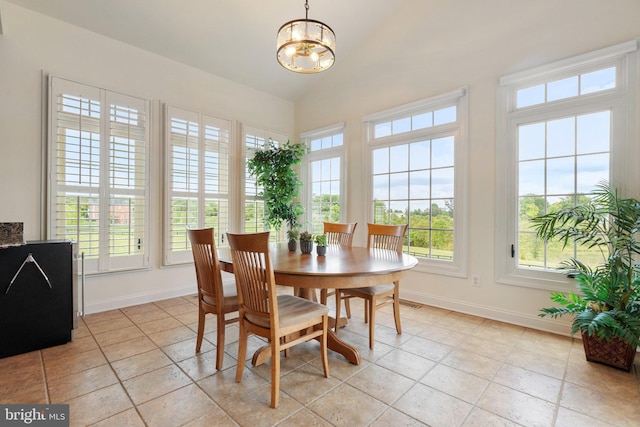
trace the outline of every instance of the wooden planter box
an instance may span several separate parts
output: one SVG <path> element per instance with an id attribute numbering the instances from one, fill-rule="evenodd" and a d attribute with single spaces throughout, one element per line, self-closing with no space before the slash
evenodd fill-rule
<path id="1" fill-rule="evenodd" d="M 609 342 L 602 340 L 595 335 L 589 336 L 586 332 L 582 332 L 582 338 L 585 354 L 588 361 L 600 363 L 620 369 L 624 370 L 628 372 L 632 367 L 636 352 L 636 349 L 615 337 Z"/>

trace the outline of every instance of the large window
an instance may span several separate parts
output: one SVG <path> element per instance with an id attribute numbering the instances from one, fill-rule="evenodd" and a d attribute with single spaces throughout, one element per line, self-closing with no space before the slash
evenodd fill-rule
<path id="1" fill-rule="evenodd" d="M 166 177 L 166 201 L 165 264 L 192 261 L 191 249 L 186 232 L 188 228 L 213 227 L 218 246 L 224 244 L 225 234 L 229 226 L 229 162 L 231 122 L 204 114 L 169 106 L 166 109 Z"/>
<path id="2" fill-rule="evenodd" d="M 246 160 L 253 157 L 253 153 L 257 150 L 268 148 L 271 139 L 276 145 L 285 143 L 288 139 L 284 134 L 257 127 L 246 125 L 242 125 L 242 136 L 244 180 L 243 179 L 244 193 L 244 204 L 242 212 L 241 223 L 239 226 L 241 231 L 249 233 L 267 231 L 269 230 L 265 220 L 265 206 L 263 198 L 260 196 L 262 189 L 257 184 L 255 178 L 250 175 L 247 167 Z M 272 230 L 271 240 L 275 241 L 284 235 L 284 226 L 279 235 L 274 234 L 276 230 Z"/>
<path id="3" fill-rule="evenodd" d="M 311 232 L 320 235 L 323 231 L 323 222 L 345 222 L 350 220 L 346 216 L 344 182 L 344 155 L 343 134 L 344 124 L 336 125 L 304 133 L 301 137 L 309 149 L 306 162 L 305 180 L 306 184 L 303 188 L 306 192 L 306 211 L 311 223 Z"/>
<path id="4" fill-rule="evenodd" d="M 466 158 L 466 138 L 467 104 L 465 89 L 365 117 L 371 165 L 371 194 L 370 209 L 372 222 L 384 224 L 409 224 L 405 245 L 405 251 L 419 258 L 422 264 L 428 264 L 431 271 L 460 275 L 465 275 L 466 256 L 464 243 L 465 228 L 464 213 Z"/>
<path id="5" fill-rule="evenodd" d="M 85 253 L 85 272 L 92 273 L 146 267 L 148 263 L 148 158 L 150 101 L 112 92 L 106 90 L 52 77 L 49 86 L 49 126 L 48 237 L 55 239 L 68 239 L 78 242 L 80 251 Z"/>
<path id="6" fill-rule="evenodd" d="M 499 126 L 504 129 L 504 138 L 499 140 L 498 150 L 506 153 L 498 183 L 499 211 L 504 212 L 505 217 L 499 216 L 498 232 L 504 239 L 498 239 L 499 272 L 503 275 L 502 281 L 517 283 L 556 280 L 562 278 L 555 271 L 568 257 L 575 257 L 588 264 L 596 264 L 602 259 L 599 253 L 574 244 L 564 248 L 557 242 L 547 243 L 536 238 L 529 220 L 535 216 L 584 203 L 592 196 L 592 192 L 600 182 L 609 181 L 620 188 L 627 181 L 625 155 L 630 123 L 627 118 L 637 80 L 630 78 L 629 55 L 637 49 L 634 42 L 568 60 L 501 79 L 500 95 L 501 111 Z"/>

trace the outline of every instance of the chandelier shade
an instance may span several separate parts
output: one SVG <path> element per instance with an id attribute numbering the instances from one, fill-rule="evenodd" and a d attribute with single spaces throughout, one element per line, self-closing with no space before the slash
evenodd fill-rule
<path id="1" fill-rule="evenodd" d="M 300 73 L 318 73 L 331 67 L 335 60 L 335 45 L 336 41 L 335 34 L 329 26 L 319 21 L 308 19 L 308 0 L 305 5 L 306 11 L 306 18 L 290 21 L 281 26 L 277 34 L 277 58 L 279 63 L 288 70 Z"/>

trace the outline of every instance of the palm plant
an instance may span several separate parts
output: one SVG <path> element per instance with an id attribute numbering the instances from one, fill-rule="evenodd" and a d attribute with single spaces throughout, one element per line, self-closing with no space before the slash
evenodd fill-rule
<path id="1" fill-rule="evenodd" d="M 603 181 L 597 187 L 592 198 L 588 203 L 546 214 L 532 219 L 533 227 L 540 238 L 547 240 L 560 240 L 564 247 L 575 242 L 590 249 L 597 248 L 603 256 L 603 262 L 594 267 L 573 258 L 563 262 L 563 267 L 576 282 L 580 294 L 553 292 L 550 298 L 562 307 L 541 308 L 541 317 L 548 316 L 555 318 L 568 314 L 575 316 L 572 325 L 572 335 L 579 331 L 590 336 L 594 335 L 609 343 L 614 337 L 629 344 L 634 350 L 640 343 L 640 269 L 637 263 L 640 247 L 636 237 L 640 227 L 640 202 L 632 198 L 620 198 L 616 189 Z"/>

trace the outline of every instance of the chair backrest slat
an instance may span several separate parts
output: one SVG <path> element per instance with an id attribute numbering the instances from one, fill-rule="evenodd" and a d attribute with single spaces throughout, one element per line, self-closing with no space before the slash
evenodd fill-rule
<path id="1" fill-rule="evenodd" d="M 277 304 L 275 286 L 275 280 L 269 253 L 269 231 L 264 233 L 242 234 L 227 233 L 228 241 L 230 246 L 235 277 L 238 290 L 239 305 L 248 313 L 257 316 L 268 318 L 272 321 L 277 317 Z"/>
<path id="2" fill-rule="evenodd" d="M 351 247 L 357 223 L 340 223 L 324 222 L 324 232 L 327 236 L 327 244 L 332 245 L 339 245 L 345 247 Z"/>
<path id="3" fill-rule="evenodd" d="M 374 224 L 368 223 L 368 233 L 367 248 L 373 248 L 391 250 L 402 252 L 405 234 L 407 228 L 407 224 L 399 225 L 390 225 Z"/>
<path id="4" fill-rule="evenodd" d="M 204 229 L 191 229 L 187 230 L 188 236 L 190 240 L 194 261 L 199 292 L 218 301 L 218 295 L 223 295 L 222 284 L 222 277 L 215 243 L 214 228 L 206 228 Z"/>

